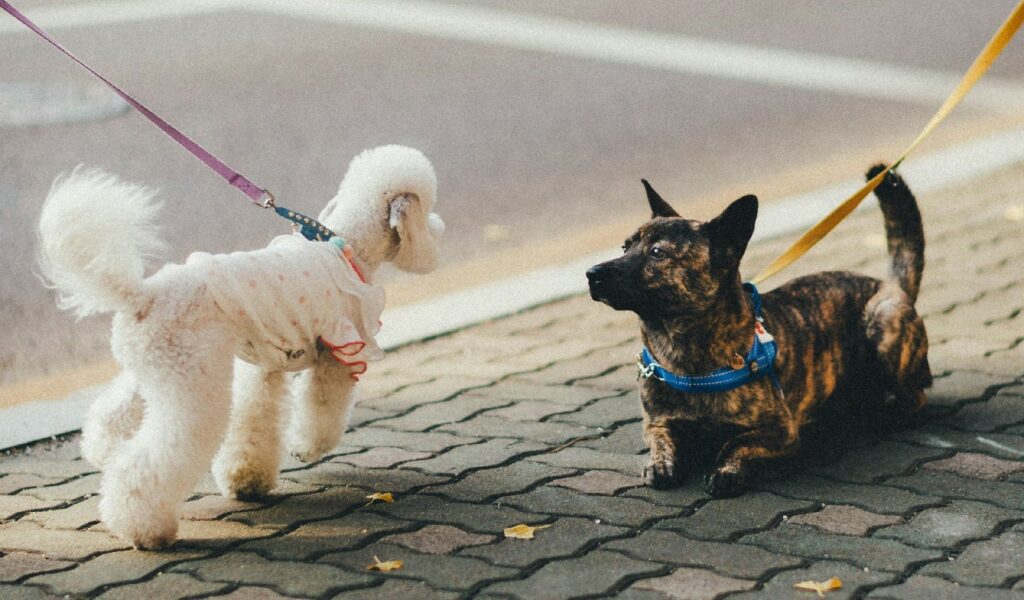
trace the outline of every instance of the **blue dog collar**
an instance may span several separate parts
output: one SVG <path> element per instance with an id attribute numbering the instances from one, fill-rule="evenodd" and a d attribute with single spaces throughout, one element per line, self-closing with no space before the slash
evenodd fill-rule
<path id="1" fill-rule="evenodd" d="M 750 283 L 745 283 L 744 288 L 750 293 L 755 319 L 755 333 L 752 347 L 744 361 L 744 366 L 738 369 L 724 367 L 705 375 L 678 375 L 667 370 L 655 361 L 649 350 L 645 345 L 638 357 L 637 365 L 640 378 L 645 379 L 653 377 L 679 391 L 688 393 L 697 392 L 716 392 L 729 391 L 768 375 L 777 389 L 781 387 L 773 368 L 777 352 L 777 346 L 773 337 L 764 329 L 760 295 L 756 287 Z"/>
<path id="2" fill-rule="evenodd" d="M 287 208 L 274 206 L 274 210 L 278 215 L 292 222 L 300 233 L 307 239 L 311 241 L 327 241 L 335 237 L 336 234 L 319 222 L 312 218 Z"/>

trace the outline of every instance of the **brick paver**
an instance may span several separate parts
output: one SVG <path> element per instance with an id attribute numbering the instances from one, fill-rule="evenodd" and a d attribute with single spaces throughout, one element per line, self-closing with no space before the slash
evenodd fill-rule
<path id="1" fill-rule="evenodd" d="M 865 536 L 873 529 L 889 525 L 894 525 L 900 521 L 899 517 L 872 513 L 852 506 L 840 505 L 838 506 L 826 506 L 819 512 L 801 514 L 788 519 L 788 524 L 802 524 L 811 525 L 832 533 L 837 533 L 846 535 Z"/>
<path id="2" fill-rule="evenodd" d="M 97 471 L 80 458 L 74 436 L 0 456 L 0 598 L 168 598 L 556 598 L 619 595 L 628 598 L 812 598 L 814 593 L 793 591 L 793 582 L 840 577 L 844 587 L 827 598 L 1024 598 L 1024 272 L 1024 223 L 1006 219 L 1007 207 L 1024 205 L 1024 166 L 1019 165 L 962 187 L 920 197 L 929 247 L 919 308 L 928 323 L 935 380 L 928 407 L 909 430 L 863 431 L 851 423 L 807 440 L 800 458 L 768 469 L 740 498 L 712 501 L 695 476 L 671 492 L 641 487 L 640 470 L 645 461 L 632 360 L 639 343 L 635 318 L 578 296 L 394 351 L 361 382 L 363 399 L 340 446 L 312 466 L 286 459 L 279 489 L 263 503 L 220 499 L 211 479 L 206 477 L 183 508 L 179 544 L 166 553 L 137 552 L 108 534 L 97 519 Z M 883 276 L 887 261 L 877 241 L 883 226 L 876 210 L 857 214 L 785 275 L 790 277 L 816 270 L 853 267 Z M 775 240 L 753 246 L 743 267 L 752 274 L 789 242 Z M 533 540 L 505 539 L 501 530 L 520 523 L 547 525 Z M 374 556 L 406 563 L 390 574 L 366 571 Z M 395 503 L 366 503 L 372 492 L 393 492 Z"/>
<path id="3" fill-rule="evenodd" d="M 486 544 L 494 540 L 494 536 L 483 535 L 470 533 L 448 525 L 436 525 L 432 524 L 424 527 L 414 532 L 396 534 L 386 537 L 382 541 L 394 544 L 398 544 L 422 552 L 432 554 L 447 554 L 464 547 Z"/>

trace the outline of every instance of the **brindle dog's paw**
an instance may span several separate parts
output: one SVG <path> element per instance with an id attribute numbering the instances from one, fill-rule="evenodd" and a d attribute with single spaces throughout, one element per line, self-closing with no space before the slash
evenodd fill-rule
<path id="1" fill-rule="evenodd" d="M 676 466 L 668 462 L 660 462 L 658 463 L 650 462 L 643 468 L 642 477 L 645 484 L 655 489 L 668 489 L 679 485 L 680 473 Z"/>
<path id="2" fill-rule="evenodd" d="M 731 467 L 719 467 L 706 474 L 705 478 L 704 486 L 706 492 L 711 496 L 715 498 L 726 498 L 738 496 L 745 491 L 747 480 L 746 474 L 742 471 Z"/>

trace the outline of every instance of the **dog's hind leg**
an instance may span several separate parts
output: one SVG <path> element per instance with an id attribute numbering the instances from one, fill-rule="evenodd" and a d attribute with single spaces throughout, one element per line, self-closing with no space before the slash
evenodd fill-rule
<path id="1" fill-rule="evenodd" d="M 115 338 L 134 338 L 116 341 L 115 350 L 121 350 L 119 359 L 132 369 L 138 381 L 140 394 L 145 404 L 145 413 L 137 434 L 105 463 L 100 489 L 101 497 L 99 507 L 101 518 L 111 531 L 139 548 L 161 548 L 175 539 L 180 506 L 210 463 L 225 430 L 231 406 L 230 386 L 234 339 L 225 328 L 207 322 L 188 324 L 185 330 L 177 329 L 178 323 L 166 323 L 157 331 L 119 333 L 115 323 Z"/>
<path id="2" fill-rule="evenodd" d="M 324 354 L 312 369 L 301 372 L 296 378 L 293 390 L 292 415 L 288 432 L 288 447 L 291 454 L 304 462 L 311 462 L 317 460 L 338 444 L 349 423 L 351 410 L 356 402 L 355 380 L 350 377 L 350 367 L 339 363 Z"/>
<path id="3" fill-rule="evenodd" d="M 138 385 L 131 371 L 123 370 L 97 397 L 92 404 L 82 428 L 81 448 L 84 459 L 100 469 L 108 458 L 113 455 L 134 435 L 142 421 L 144 405 L 138 394 Z"/>
<path id="4" fill-rule="evenodd" d="M 276 486 L 281 457 L 281 433 L 280 420 L 281 404 L 284 393 L 284 373 L 280 371 L 269 371 L 236 358 L 234 372 L 232 411 L 227 435 L 214 461 L 212 471 L 218 486 L 224 496 L 239 499 L 253 499 L 265 496 Z"/>
<path id="5" fill-rule="evenodd" d="M 895 282 L 890 281 L 883 284 L 880 290 L 868 302 L 865 309 L 866 325 L 865 329 L 869 343 L 875 350 L 878 364 L 887 386 L 896 396 L 898 407 L 906 414 L 914 414 L 926 405 L 927 399 L 924 389 L 932 385 L 932 376 L 927 358 L 928 342 L 924 324 L 908 297 Z"/>

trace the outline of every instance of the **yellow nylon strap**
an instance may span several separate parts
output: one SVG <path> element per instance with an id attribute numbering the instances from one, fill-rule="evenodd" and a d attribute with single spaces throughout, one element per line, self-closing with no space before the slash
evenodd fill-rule
<path id="1" fill-rule="evenodd" d="M 1022 0 L 994 35 L 970 67 L 960 82 L 917 137 L 892 165 L 890 169 L 895 169 L 954 109 L 989 68 L 1013 37 L 1024 21 L 1024 0 Z M 756 285 L 782 270 L 807 252 L 853 211 L 867 195 L 873 191 L 883 180 L 886 172 L 883 171 L 870 180 L 859 190 L 843 202 L 824 218 L 810 229 L 788 249 L 752 280 Z"/>

